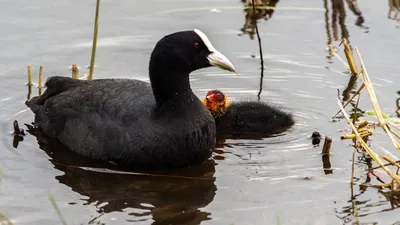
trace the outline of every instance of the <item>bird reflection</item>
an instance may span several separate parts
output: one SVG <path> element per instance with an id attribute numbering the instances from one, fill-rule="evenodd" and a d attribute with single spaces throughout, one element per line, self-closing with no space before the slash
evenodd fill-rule
<path id="1" fill-rule="evenodd" d="M 241 0 L 242 2 L 247 4 L 248 5 L 252 5 L 253 1 L 256 6 L 264 6 L 264 8 L 259 8 L 255 10 L 255 14 L 252 7 L 246 7 L 244 10 L 245 14 L 246 12 L 245 18 L 245 22 L 242 28 L 240 29 L 243 33 L 244 34 L 248 34 L 251 40 L 254 40 L 254 38 L 256 31 L 256 27 L 257 20 L 261 19 L 268 20 L 273 17 L 272 16 L 274 12 L 273 6 L 274 8 L 279 1 L 280 0 Z"/>
<path id="2" fill-rule="evenodd" d="M 105 167 L 113 169 L 112 165 L 96 162 L 87 159 L 69 150 L 57 140 L 51 139 L 41 132 L 31 127 L 28 127 L 28 132 L 36 137 L 40 148 L 44 150 L 51 158 L 51 161 L 55 168 L 64 172 L 65 174 L 55 177 L 59 182 L 68 186 L 74 191 L 84 196 L 88 197 L 85 204 L 90 204 L 98 208 L 97 212 L 101 215 L 105 213 L 126 211 L 123 209 L 136 209 L 134 213 L 127 213 L 130 221 L 143 221 L 150 217 L 155 221 L 151 224 L 200 224 L 202 221 L 209 220 L 210 213 L 201 208 L 207 206 L 214 198 L 217 189 L 215 183 L 215 161 L 209 160 L 199 165 L 188 168 L 166 171 L 160 171 L 152 172 L 152 175 L 140 174 L 127 174 L 105 173 L 91 171 L 83 169 L 74 165 L 89 167 Z"/>

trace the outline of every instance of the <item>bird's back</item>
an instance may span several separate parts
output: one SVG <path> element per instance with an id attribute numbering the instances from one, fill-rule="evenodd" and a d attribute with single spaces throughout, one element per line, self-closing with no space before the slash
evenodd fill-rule
<path id="1" fill-rule="evenodd" d="M 175 116 L 158 115 L 155 111 L 156 105 L 150 84 L 142 81 L 127 79 L 102 79 L 90 81 L 82 81 L 61 77 L 53 77 L 46 82 L 47 89 L 42 96 L 36 97 L 26 103 L 36 115 L 35 120 L 36 125 L 48 135 L 58 139 L 73 151 L 90 158 L 111 161 L 122 166 L 157 168 L 186 166 L 190 161 L 194 161 L 193 157 L 205 158 L 204 154 L 212 154 L 204 151 L 204 146 L 211 141 L 201 140 L 201 133 L 212 133 L 213 123 L 210 125 L 207 114 L 202 113 L 201 103 L 197 98 L 198 104 L 195 103 L 187 109 L 178 109 Z M 193 148 L 186 151 L 181 148 L 192 148 L 193 143 L 199 145 L 199 149 Z M 203 147 L 203 154 L 199 151 Z M 196 156 L 193 152 L 198 151 Z M 197 111 L 201 113 L 193 113 Z"/>
<path id="2" fill-rule="evenodd" d="M 294 124 L 294 121 L 291 114 L 285 112 L 278 107 L 275 107 L 262 102 L 248 101 L 241 102 L 232 102 L 225 114 L 220 118 L 216 120 L 217 129 L 219 133 L 236 134 L 275 134 L 281 132 Z"/>

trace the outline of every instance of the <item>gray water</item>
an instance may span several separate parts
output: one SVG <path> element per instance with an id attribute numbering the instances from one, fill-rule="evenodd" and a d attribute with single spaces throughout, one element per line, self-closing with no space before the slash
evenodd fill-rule
<path id="1" fill-rule="evenodd" d="M 347 88 L 350 78 L 344 65 L 327 51 L 328 43 L 338 47 L 342 36 L 347 37 L 350 43 L 360 49 L 383 111 L 396 117 L 398 90 L 399 21 L 388 18 L 391 1 L 358 1 L 364 23 L 356 25 L 360 18 L 351 11 L 345 1 L 331 0 L 344 6 L 341 19 L 332 20 L 332 1 L 310 0 L 306 1 L 284 0 L 277 2 L 277 8 L 267 20 L 262 18 L 258 21 L 264 56 L 265 67 L 261 100 L 279 105 L 294 113 L 297 124 L 281 135 L 257 140 L 227 140 L 219 146 L 211 160 L 196 167 L 166 173 L 180 177 L 113 174 L 89 171 L 73 167 L 80 165 L 78 158 L 56 154 L 48 154 L 40 148 L 34 135 L 27 135 L 17 148 L 13 147 L 12 121 L 17 120 L 22 124 L 33 121 L 33 114 L 23 105 L 27 97 L 26 66 L 32 63 L 35 82 L 40 64 L 44 66 L 44 77 L 59 75 L 70 76 L 69 66 L 75 62 L 80 68 L 81 75 L 88 72 L 93 29 L 95 1 L 52 1 L 48 0 L 26 1 L 2 0 L 0 10 L 1 45 L 0 58 L 0 126 L 0 162 L 3 172 L 0 188 L 0 210 L 18 225 L 37 224 L 61 224 L 59 219 L 47 196 L 46 191 L 52 192 L 68 224 L 227 224 L 275 224 L 278 216 L 282 224 L 393 224 L 400 221 L 399 209 L 393 209 L 389 201 L 374 188 L 360 189 L 359 185 L 367 180 L 367 163 L 360 153 L 356 155 L 354 198 L 350 186 L 352 148 L 349 141 L 341 141 L 339 137 L 346 133 L 348 126 L 345 121 L 331 122 L 331 117 L 338 111 L 337 97 L 343 98 L 343 90 L 355 90 L 362 84 L 360 79 L 353 87 Z M 167 0 L 163 1 L 101 0 L 99 35 L 94 78 L 123 77 L 147 80 L 148 59 L 156 41 L 166 34 L 181 30 L 197 28 L 206 33 L 215 47 L 228 57 L 238 70 L 240 77 L 212 68 L 205 69 L 191 74 L 191 85 L 198 97 L 203 98 L 209 89 L 219 89 L 225 92 L 231 100 L 257 99 L 260 83 L 260 62 L 257 38 L 241 30 L 246 22 L 246 13 L 240 0 Z M 333 138 L 331 161 L 332 173 L 324 173 L 320 146 L 313 146 L 309 137 L 314 130 Z M 378 128 L 371 141 L 371 147 L 379 153 L 392 152 L 393 158 L 400 157 L 382 130 Z M 372 110 L 368 97 L 363 94 L 359 108 L 363 110 Z M 383 180 L 390 181 L 383 172 L 376 172 Z M 379 183 L 374 176 L 370 176 L 372 184 Z M 32 96 L 37 95 L 37 88 L 33 87 Z M 340 45 L 340 54 L 345 59 Z"/>

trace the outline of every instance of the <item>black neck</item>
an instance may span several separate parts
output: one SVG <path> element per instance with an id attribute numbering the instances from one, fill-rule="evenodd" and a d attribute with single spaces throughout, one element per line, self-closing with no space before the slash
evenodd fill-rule
<path id="1" fill-rule="evenodd" d="M 191 101 L 193 93 L 190 86 L 189 77 L 189 73 L 179 69 L 171 67 L 171 65 L 166 65 L 166 63 L 158 63 L 154 59 L 150 63 L 149 73 L 151 85 L 156 102 L 158 107 L 159 106 L 172 103 L 182 104 L 184 102 Z"/>
<path id="2" fill-rule="evenodd" d="M 180 50 L 172 47 L 165 41 L 161 40 L 156 45 L 151 55 L 149 65 L 149 75 L 151 84 L 157 107 L 165 105 L 181 105 L 185 102 L 193 101 L 193 96 L 195 96 L 191 89 L 189 79 L 189 74 L 192 70 L 190 68 L 190 64 L 184 57 L 182 58 Z"/>

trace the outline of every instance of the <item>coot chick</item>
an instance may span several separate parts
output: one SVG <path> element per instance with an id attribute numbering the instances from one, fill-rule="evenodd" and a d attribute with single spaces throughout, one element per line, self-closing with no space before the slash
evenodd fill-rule
<path id="1" fill-rule="evenodd" d="M 48 79 L 46 83 L 47 90 L 42 95 L 33 98 L 25 103 L 35 114 L 34 125 L 47 135 L 57 139 L 71 150 L 90 159 L 111 162 L 125 168 L 152 169 L 167 169 L 185 167 L 203 162 L 210 157 L 215 146 L 216 134 L 215 123 L 211 114 L 191 90 L 189 79 L 189 74 L 193 71 L 203 68 L 214 66 L 230 71 L 236 72 L 230 61 L 213 47 L 205 34 L 198 30 L 176 32 L 168 35 L 158 41 L 150 57 L 149 68 L 150 83 L 132 79 L 100 79 L 88 81 L 56 76 Z"/>
<path id="2" fill-rule="evenodd" d="M 232 102 L 231 104 L 225 94 L 218 90 L 212 90 L 207 93 L 206 98 L 203 99 L 203 103 L 210 111 L 215 119 L 218 137 L 229 135 L 239 136 L 256 135 L 263 135 L 265 136 L 280 133 L 291 127 L 295 122 L 291 114 L 287 113 L 276 107 L 271 106 L 262 102 L 250 101 Z"/>

